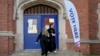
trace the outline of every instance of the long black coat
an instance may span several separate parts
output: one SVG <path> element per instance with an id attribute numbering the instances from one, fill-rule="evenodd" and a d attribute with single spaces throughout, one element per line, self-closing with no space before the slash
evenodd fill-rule
<path id="1" fill-rule="evenodd" d="M 55 42 L 55 36 L 52 35 L 52 33 L 55 34 L 55 30 L 53 28 L 49 28 L 48 31 L 50 36 L 51 42 L 51 49 L 52 51 L 56 50 L 56 42 L 55 44 L 56 40 Z"/>
<path id="2" fill-rule="evenodd" d="M 47 49 L 48 51 L 47 43 L 48 45 L 47 40 L 48 36 L 42 35 L 42 32 L 41 32 L 38 37 L 36 41 L 37 43 L 40 39 L 40 44 L 42 52 L 42 53 L 47 54 Z"/>

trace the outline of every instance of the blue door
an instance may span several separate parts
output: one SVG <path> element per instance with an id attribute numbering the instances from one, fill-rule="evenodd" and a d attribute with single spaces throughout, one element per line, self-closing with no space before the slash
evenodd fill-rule
<path id="1" fill-rule="evenodd" d="M 56 38 L 55 36 L 56 40 L 56 46 L 58 50 L 59 46 L 59 42 L 58 39 L 59 41 L 58 34 L 58 16 L 56 15 L 41 15 L 42 20 L 43 18 L 42 22 L 43 26 L 42 24 L 42 29 L 45 25 L 49 25 L 47 24 L 49 23 L 45 24 L 47 23 L 44 21 L 48 20 L 50 25 L 50 23 L 54 23 L 55 27 L 54 26 L 55 30 Z"/>
<path id="2" fill-rule="evenodd" d="M 40 48 L 39 44 L 35 44 L 36 39 L 37 37 L 41 31 L 41 23 L 40 16 L 36 15 L 24 15 L 24 49 L 39 49 Z"/>
<path id="3" fill-rule="evenodd" d="M 45 25 L 49 26 L 48 25 L 49 25 L 49 21 L 53 22 L 55 26 L 56 38 L 56 45 L 58 49 L 59 47 L 58 43 L 59 45 L 58 37 L 58 18 L 57 17 L 59 16 L 55 15 L 24 15 L 24 49 L 40 49 L 40 45 L 39 41 L 38 44 L 35 44 L 35 42 L 40 32 L 41 32 Z M 44 21 L 48 20 L 48 22 L 46 25 L 46 22 Z"/>

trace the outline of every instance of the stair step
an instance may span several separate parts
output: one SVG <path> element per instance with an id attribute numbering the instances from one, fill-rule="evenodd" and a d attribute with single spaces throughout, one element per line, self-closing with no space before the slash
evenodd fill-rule
<path id="1" fill-rule="evenodd" d="M 80 52 L 68 51 L 57 51 L 57 53 L 49 53 L 48 56 L 80 56 L 79 53 Z M 41 56 L 41 52 L 39 51 L 19 51 L 21 52 L 16 52 L 11 55 L 13 56 Z"/>

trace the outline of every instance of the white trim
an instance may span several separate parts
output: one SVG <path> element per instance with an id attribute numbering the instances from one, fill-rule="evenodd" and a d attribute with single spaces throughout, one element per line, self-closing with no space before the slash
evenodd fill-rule
<path id="1" fill-rule="evenodd" d="M 98 34 L 97 35 L 100 41 L 100 3 L 98 3 L 98 9 L 97 10 L 98 18 L 97 23 L 98 21 Z"/>
<path id="2" fill-rule="evenodd" d="M 95 44 L 100 44 L 100 40 L 93 40 L 81 39 L 80 42 L 82 44 L 86 43 L 87 45 L 88 43 Z M 68 44 L 72 43 L 73 44 L 74 44 L 74 40 L 72 39 L 67 39 L 66 42 Z"/>
<path id="3" fill-rule="evenodd" d="M 17 51 L 23 50 L 24 42 L 23 44 L 24 39 L 23 32 L 23 13 L 24 9 L 28 6 L 25 5 L 30 5 L 28 4 L 32 2 L 35 6 L 37 4 L 39 3 L 34 4 L 34 3 L 38 1 L 34 0 L 29 0 L 29 1 L 22 3 L 18 8 L 17 12 L 18 16 L 17 15 L 18 19 L 16 23 L 17 25 L 16 24 L 17 28 L 16 41 L 16 51 Z M 66 32 L 66 24 L 64 19 L 63 18 L 63 14 L 64 10 L 62 5 L 60 3 L 53 1 L 49 0 L 45 0 L 45 2 L 50 2 L 55 5 L 59 7 L 56 7 L 56 9 L 58 9 L 59 14 L 58 19 L 59 17 L 58 21 L 59 19 L 59 49 L 64 49 L 65 51 L 66 47 L 66 42 L 65 42 L 67 37 Z M 54 7 L 53 5 L 47 4 L 48 5 Z M 31 4 L 30 6 L 32 6 Z M 43 2 L 43 4 L 44 4 L 44 3 Z M 62 24 L 62 22 L 63 22 L 63 23 Z M 63 29 L 62 30 L 62 28 L 63 28 Z"/>
<path id="4" fill-rule="evenodd" d="M 5 37 L 3 36 L 8 37 L 14 37 L 14 35 L 12 31 L 0 31 L 0 37 Z"/>

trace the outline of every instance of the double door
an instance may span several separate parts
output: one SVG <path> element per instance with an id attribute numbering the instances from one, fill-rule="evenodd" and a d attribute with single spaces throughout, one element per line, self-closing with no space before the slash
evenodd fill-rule
<path id="1" fill-rule="evenodd" d="M 35 42 L 38 36 L 45 26 L 47 27 L 45 28 L 49 28 L 49 24 L 52 23 L 54 23 L 55 27 L 53 28 L 55 28 L 56 38 L 56 47 L 59 48 L 59 43 L 58 39 L 59 41 L 58 34 L 58 16 L 56 15 L 24 15 L 24 26 L 23 24 L 24 32 L 24 49 L 40 49 L 40 43 L 39 41 L 37 45 Z"/>

